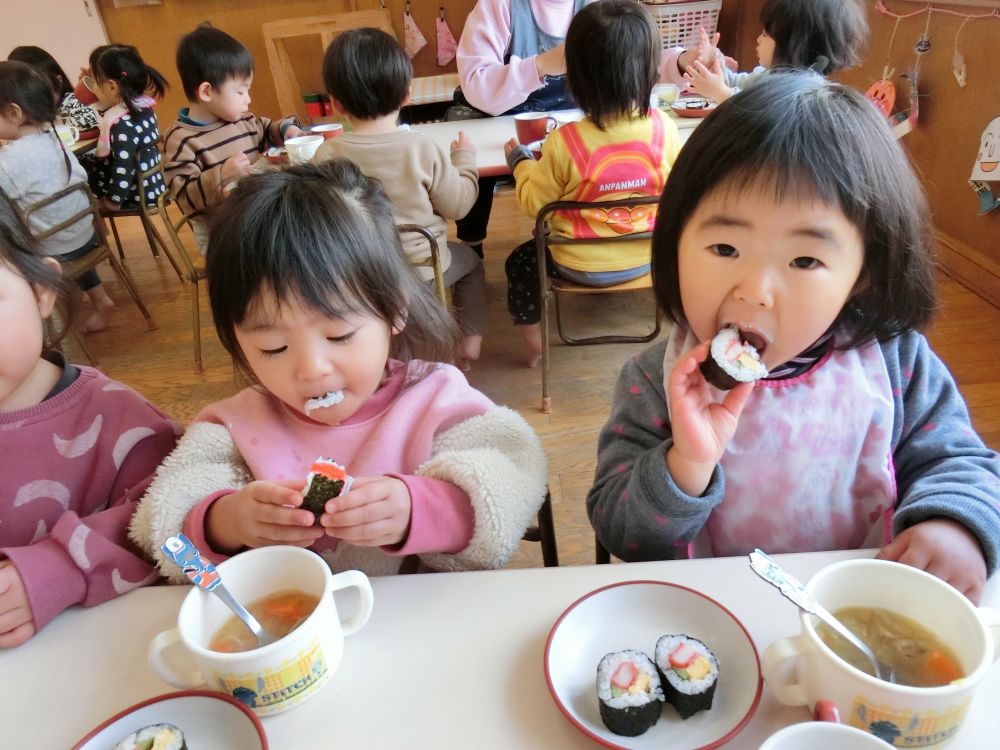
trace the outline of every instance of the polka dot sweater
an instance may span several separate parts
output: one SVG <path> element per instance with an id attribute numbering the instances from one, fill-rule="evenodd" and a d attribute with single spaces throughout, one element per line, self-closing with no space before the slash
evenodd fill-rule
<path id="1" fill-rule="evenodd" d="M 36 629 L 40 629 L 65 608 L 77 604 L 90 607 L 158 579 L 158 573 L 127 540 L 127 529 L 136 504 L 163 458 L 175 447 L 177 425 L 128 386 L 111 380 L 93 368 L 81 367 L 79 377 L 64 390 L 34 406 L 0 415 L 0 558 L 8 557 L 23 580 Z"/>
<path id="2" fill-rule="evenodd" d="M 125 114 L 110 129 L 110 154 L 102 158 L 89 153 L 80 160 L 87 171 L 91 189 L 98 198 L 104 197 L 121 208 L 134 208 L 140 205 L 139 189 L 144 192 L 147 203 L 155 203 L 156 199 L 166 189 L 160 173 L 153 174 L 141 186 L 139 178 L 140 173 L 160 163 L 161 159 L 158 143 L 160 136 L 156 116 L 153 109 L 141 109 L 138 114 Z"/>
<path id="3" fill-rule="evenodd" d="M 963 524 L 979 538 L 990 571 L 996 570 L 1000 553 L 1000 459 L 973 430 L 965 404 L 952 377 L 921 334 L 911 332 L 876 346 L 884 361 L 892 403 L 890 446 L 896 488 L 891 530 L 894 535 L 915 524 L 933 517 L 950 518 Z M 672 341 L 668 338 L 625 363 L 615 389 L 611 414 L 599 437 L 596 477 L 587 499 L 587 512 L 598 536 L 611 553 L 627 561 L 684 558 L 695 550 L 693 542 L 707 524 L 713 511 L 729 499 L 725 470 L 718 464 L 706 490 L 699 498 L 687 495 L 677 487 L 666 466 L 665 454 L 672 444 L 670 419 L 664 388 L 664 354 Z M 743 528 L 745 546 L 751 549 L 758 543 L 754 524 L 769 524 L 768 508 L 758 508 L 754 519 Z M 813 390 L 811 397 L 823 402 L 832 396 L 816 393 L 810 373 L 804 374 L 791 388 Z M 804 459 L 800 456 L 777 457 L 767 469 L 791 470 Z M 828 518 L 824 486 L 815 487 L 816 519 Z M 865 388 L 866 383 L 842 383 L 829 386 L 841 389 Z M 843 471 L 861 475 L 858 465 L 845 463 Z M 754 420 L 749 408 L 741 416 L 740 426 Z M 847 395 L 838 389 L 833 399 L 846 399 Z M 761 441 L 770 437 L 766 428 L 761 428 Z M 799 451 L 817 450 L 817 446 L 803 446 Z"/>

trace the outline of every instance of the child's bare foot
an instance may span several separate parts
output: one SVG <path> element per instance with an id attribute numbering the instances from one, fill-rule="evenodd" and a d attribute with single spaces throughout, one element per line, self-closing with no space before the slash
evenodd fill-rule
<path id="1" fill-rule="evenodd" d="M 82 325 L 83 332 L 87 334 L 103 331 L 109 327 L 110 319 L 107 313 L 101 309 L 95 309 L 87 318 Z"/>
<path id="2" fill-rule="evenodd" d="M 110 324 L 110 312 L 116 307 L 113 301 L 108 295 L 101 284 L 88 291 L 91 302 L 92 311 L 81 327 L 84 333 L 96 333 L 107 329 Z"/>
<path id="3" fill-rule="evenodd" d="M 468 335 L 463 338 L 459 346 L 456 356 L 456 363 L 459 368 L 466 372 L 471 370 L 473 362 L 479 359 L 481 351 L 482 335 Z"/>
<path id="4" fill-rule="evenodd" d="M 540 324 L 519 325 L 518 327 L 524 339 L 526 350 L 526 363 L 527 367 L 532 368 L 536 367 L 542 358 L 542 346 L 541 329 Z"/>

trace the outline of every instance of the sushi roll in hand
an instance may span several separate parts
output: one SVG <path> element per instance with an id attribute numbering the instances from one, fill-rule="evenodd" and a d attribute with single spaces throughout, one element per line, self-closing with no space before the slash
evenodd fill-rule
<path id="1" fill-rule="evenodd" d="M 660 684 L 660 678 L 653 663 L 645 653 L 632 649 L 606 654 L 597 667 L 597 690 L 602 720 L 611 732 L 624 736 L 637 736 L 643 734 L 658 721 L 664 696 Z"/>
<path id="2" fill-rule="evenodd" d="M 168 724 L 157 724 L 145 727 L 125 737 L 113 746 L 113 750 L 187 750 L 187 746 L 182 732 L 175 726 Z"/>
<path id="3" fill-rule="evenodd" d="M 346 472 L 345 467 L 328 458 L 320 457 L 314 461 L 307 477 L 302 508 L 310 511 L 314 514 L 317 525 L 325 509 L 325 505 L 327 501 L 349 491 L 352 483 L 352 478 Z"/>
<path id="4" fill-rule="evenodd" d="M 682 719 L 686 719 L 698 712 L 711 708 L 718 680 L 719 667 L 717 658 L 704 642 L 685 635 L 666 635 L 658 639 L 654 654 L 656 667 L 661 679 L 666 702 L 673 705 Z"/>
<path id="5" fill-rule="evenodd" d="M 754 382 L 767 376 L 768 372 L 756 347 L 746 339 L 739 329 L 734 326 L 728 326 L 720 331 L 712 340 L 708 357 L 701 363 L 700 370 L 709 384 L 721 390 L 730 390 L 741 382 Z"/>

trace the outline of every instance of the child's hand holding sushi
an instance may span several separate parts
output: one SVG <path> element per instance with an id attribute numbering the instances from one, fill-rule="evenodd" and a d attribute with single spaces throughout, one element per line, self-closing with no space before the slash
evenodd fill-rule
<path id="1" fill-rule="evenodd" d="M 714 470 L 736 430 L 740 415 L 753 388 L 753 383 L 741 383 L 727 392 L 721 403 L 715 402 L 712 390 L 698 366 L 708 357 L 710 344 L 706 340 L 678 360 L 671 372 L 665 376 L 664 386 L 670 406 L 672 439 L 673 443 L 666 453 L 667 467 L 679 489 L 693 497 L 701 496 L 707 488 Z"/>
<path id="2" fill-rule="evenodd" d="M 694 60 L 688 68 L 684 75 L 685 79 L 689 81 L 687 88 L 690 91 L 712 99 L 719 103 L 723 102 L 732 95 L 732 90 L 726 85 L 723 70 L 723 62 L 717 57 L 708 66 L 699 60 Z"/>
<path id="3" fill-rule="evenodd" d="M 978 605 L 987 576 L 987 570 L 982 548 L 976 536 L 963 524 L 947 518 L 932 518 L 915 524 L 902 532 L 889 544 L 879 551 L 877 558 L 903 563 L 926 571 L 950 584 L 964 595 L 974 604 Z"/>
<path id="4" fill-rule="evenodd" d="M 21 645 L 36 633 L 32 613 L 27 599 L 22 580 L 15 566 L 4 558 L 0 563 L 0 648 L 7 648 Z"/>
<path id="5" fill-rule="evenodd" d="M 302 480 L 254 481 L 232 494 L 223 496 L 211 504 L 205 516 L 205 536 L 211 548 L 218 553 L 233 554 L 246 547 L 259 547 L 280 544 L 308 547 L 324 535 L 323 530 L 315 524 L 315 517 L 311 512 L 299 508 L 303 501 L 302 491 L 304 484 Z"/>
<path id="6" fill-rule="evenodd" d="M 412 502 L 408 488 L 404 482 L 392 477 L 381 476 L 375 477 L 354 478 L 350 491 L 326 502 L 326 511 L 319 520 L 329 535 L 359 546 L 384 546 L 398 544 L 406 539 L 409 531 Z"/>

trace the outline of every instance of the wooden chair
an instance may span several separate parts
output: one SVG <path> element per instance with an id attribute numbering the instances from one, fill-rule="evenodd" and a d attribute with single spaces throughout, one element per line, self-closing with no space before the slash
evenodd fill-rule
<path id="1" fill-rule="evenodd" d="M 75 281 L 87 271 L 94 268 L 103 261 L 107 260 L 114 272 L 128 292 L 144 317 L 149 330 L 156 330 L 157 326 L 138 293 L 135 283 L 126 269 L 111 251 L 102 232 L 102 223 L 97 202 L 87 183 L 81 182 L 69 186 L 58 192 L 29 206 L 22 214 L 25 225 L 30 228 L 30 218 L 35 212 L 60 201 L 77 192 L 83 193 L 87 200 L 87 206 L 60 223 L 34 235 L 35 239 L 41 241 L 83 220 L 91 222 L 98 233 L 99 243 L 82 257 L 67 261 L 60 261 L 64 277 L 71 281 Z"/>
<path id="2" fill-rule="evenodd" d="M 551 238 L 548 222 L 553 213 L 560 210 L 579 210 L 597 207 L 602 209 L 617 208 L 632 208 L 640 206 L 658 204 L 660 198 L 651 196 L 593 203 L 569 201 L 559 201 L 547 204 L 540 210 L 536 219 L 535 236 L 540 284 L 542 352 L 542 413 L 551 413 L 551 398 L 548 391 L 549 369 L 549 310 L 550 300 L 554 302 L 557 332 L 564 343 L 571 346 L 613 343 L 649 342 L 658 336 L 660 329 L 660 316 L 658 306 L 654 305 L 654 328 L 650 333 L 641 335 L 606 335 L 581 338 L 573 338 L 564 333 L 559 298 L 559 294 L 589 295 L 639 291 L 653 288 L 650 274 L 619 284 L 603 287 L 594 287 L 548 276 L 546 260 L 549 245 L 601 244 L 610 242 L 649 241 L 652 232 L 635 233 L 607 238 L 581 239 Z"/>
<path id="3" fill-rule="evenodd" d="M 159 214 L 158 202 L 150 202 L 145 191 L 140 188 L 139 193 L 140 206 L 115 211 L 102 211 L 102 216 L 108 220 L 117 248 L 119 256 L 123 263 L 127 263 L 122 243 L 117 230 L 116 219 L 127 217 L 139 217 L 154 259 L 159 257 L 159 249 L 163 249 L 166 256 L 177 274 L 179 279 L 183 280 L 182 272 L 168 249 L 165 241 L 153 223 L 152 217 Z M 140 185 L 145 185 L 150 178 L 158 174 L 166 190 L 166 184 L 163 173 L 162 158 L 156 160 L 157 163 L 142 170 L 141 165 L 147 163 L 152 154 L 152 149 L 148 149 L 137 154 L 136 171 Z"/>
<path id="4" fill-rule="evenodd" d="M 369 10 L 338 13 L 327 15 L 284 19 L 263 24 L 262 30 L 280 110 L 285 115 L 295 113 L 303 123 L 310 121 L 289 52 L 286 46 L 286 40 L 297 37 L 310 36 L 319 36 L 321 45 L 317 59 L 321 58 L 331 41 L 339 34 L 348 30 L 369 27 L 377 28 L 395 37 L 389 11 L 383 8 Z"/>
<path id="5" fill-rule="evenodd" d="M 595 534 L 595 564 L 610 564 L 610 552 L 604 547 L 599 538 Z"/>
<path id="6" fill-rule="evenodd" d="M 183 266 L 182 280 L 192 284 L 191 297 L 192 336 L 194 352 L 195 372 L 199 374 L 204 372 L 202 357 L 200 311 L 200 284 L 205 278 L 204 260 L 199 250 L 195 254 L 195 259 L 189 252 L 180 234 L 185 225 L 190 225 L 190 218 L 182 214 L 178 220 L 172 220 L 168 212 L 169 191 L 158 196 L 155 215 L 160 216 L 170 238 L 173 249 L 164 244 L 164 250 L 174 267 Z"/>
<path id="7" fill-rule="evenodd" d="M 417 233 L 427 240 L 430 248 L 430 255 L 422 261 L 413 262 L 413 266 L 424 267 L 431 267 L 433 270 L 436 293 L 442 305 L 447 309 L 449 308 L 448 292 L 444 282 L 440 259 L 440 249 L 436 238 L 430 230 L 422 225 L 410 224 L 403 224 L 396 227 L 398 233 L 402 235 L 407 232 Z"/>

